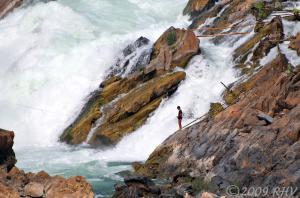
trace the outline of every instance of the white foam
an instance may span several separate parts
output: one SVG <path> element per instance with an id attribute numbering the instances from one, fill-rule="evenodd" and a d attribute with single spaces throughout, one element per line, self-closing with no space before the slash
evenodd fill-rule
<path id="1" fill-rule="evenodd" d="M 263 57 L 260 61 L 260 65 L 263 66 L 269 63 L 277 57 L 278 53 L 278 49 L 279 48 L 276 47 L 272 48 L 268 54 L 266 55 L 268 56 Z"/>
<path id="2" fill-rule="evenodd" d="M 16 134 L 16 147 L 28 145 L 55 145 L 59 136 L 64 128 L 77 116 L 89 93 L 97 88 L 103 78 L 108 67 L 112 65 L 117 54 L 129 43 L 144 35 L 153 41 L 159 37 L 163 31 L 172 25 L 180 27 L 187 23 L 187 17 L 178 17 L 186 2 L 178 0 L 174 1 L 167 1 L 149 0 L 151 8 L 140 1 L 120 1 L 116 4 L 108 0 L 99 1 L 71 0 L 59 0 L 46 3 L 39 3 L 19 9 L 0 22 L 0 56 L 1 60 L 0 81 L 1 96 L 0 101 L 0 126 L 7 129 L 14 130 Z M 171 5 L 175 7 L 166 13 L 159 12 L 160 9 L 167 10 Z M 157 7 L 158 12 L 152 12 Z"/>

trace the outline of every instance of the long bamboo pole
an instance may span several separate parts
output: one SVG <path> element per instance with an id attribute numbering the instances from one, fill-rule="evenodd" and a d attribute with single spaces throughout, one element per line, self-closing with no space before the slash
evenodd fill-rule
<path id="1" fill-rule="evenodd" d="M 221 33 L 217 34 L 205 35 L 199 35 L 196 37 L 209 37 L 224 36 L 237 35 L 241 35 L 250 34 L 247 32 L 235 32 L 231 33 Z"/>

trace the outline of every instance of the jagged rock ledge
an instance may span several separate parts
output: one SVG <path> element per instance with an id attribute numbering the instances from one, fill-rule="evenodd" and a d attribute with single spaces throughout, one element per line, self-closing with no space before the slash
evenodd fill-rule
<path id="1" fill-rule="evenodd" d="M 40 197 L 51 198 L 65 197 L 84 198 L 93 198 L 94 196 L 91 185 L 81 176 L 76 176 L 66 179 L 60 176 L 49 176 L 46 172 L 42 171 L 37 173 L 26 173 L 22 170 L 18 169 L 15 165 L 16 161 L 15 155 L 13 149 L 14 132 L 0 129 L 0 198 L 12 198 L 29 197 L 36 198 Z"/>

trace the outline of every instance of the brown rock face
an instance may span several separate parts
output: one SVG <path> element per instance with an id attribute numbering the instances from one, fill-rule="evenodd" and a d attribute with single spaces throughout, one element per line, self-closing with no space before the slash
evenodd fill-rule
<path id="1" fill-rule="evenodd" d="M 217 189 L 225 190 L 228 185 L 233 184 L 248 187 L 253 185 L 273 188 L 279 186 L 299 187 L 300 176 L 294 173 L 299 169 L 300 156 L 296 154 L 299 150 L 300 142 L 300 71 L 298 67 L 292 74 L 288 72 L 288 60 L 281 54 L 271 62 L 250 78 L 240 85 L 238 89 L 243 91 L 232 90 L 237 94 L 238 101 L 212 118 L 207 117 L 197 124 L 185 130 L 176 133 L 171 136 L 154 151 L 146 162 L 144 166 L 136 166 L 137 173 L 154 177 L 161 176 L 170 177 L 184 172 L 194 176 L 200 176 L 208 178 Z M 272 117 L 272 122 L 268 123 L 265 119 L 260 119 L 260 115 L 268 115 Z"/>
<path id="2" fill-rule="evenodd" d="M 183 14 L 187 15 L 188 14 L 193 17 L 199 15 L 201 12 L 209 9 L 215 5 L 215 2 L 218 0 L 189 0 L 189 1 L 183 12 Z"/>
<path id="3" fill-rule="evenodd" d="M 199 40 L 191 30 L 184 30 L 178 29 L 171 27 L 156 41 L 154 45 L 150 64 L 145 68 L 145 74 L 156 69 L 159 70 L 169 70 L 169 69 L 177 66 L 181 67 L 185 67 L 190 59 L 199 52 Z"/>
<path id="4" fill-rule="evenodd" d="M 5 131 L 7 130 L 0 129 L 0 168 L 4 170 L 4 171 L 8 171 L 12 168 L 13 168 L 16 162 L 15 154 L 12 148 L 13 146 L 14 132 L 10 131 Z"/>
<path id="5" fill-rule="evenodd" d="M 300 32 L 298 32 L 295 38 L 295 39 L 292 40 L 289 46 L 291 49 L 296 50 L 298 55 L 300 56 Z"/>
<path id="6" fill-rule="evenodd" d="M 10 187 L 5 185 L 0 182 L 0 197 L 3 198 L 18 198 L 20 197 L 18 193 L 13 189 Z"/>
<path id="7" fill-rule="evenodd" d="M 6 16 L 8 12 L 12 11 L 14 8 L 18 7 L 22 4 L 23 0 L 0 0 L 0 19 Z"/>

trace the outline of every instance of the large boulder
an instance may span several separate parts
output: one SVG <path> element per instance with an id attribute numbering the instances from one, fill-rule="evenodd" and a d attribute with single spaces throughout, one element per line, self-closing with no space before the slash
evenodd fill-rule
<path id="1" fill-rule="evenodd" d="M 165 31 L 162 35 L 155 43 L 153 47 L 153 50 L 150 64 L 146 67 L 144 71 L 146 74 L 156 70 L 160 71 L 163 70 L 167 71 L 177 66 L 180 67 L 185 67 L 190 59 L 199 52 L 199 40 L 196 36 L 192 30 L 177 29 L 172 27 Z"/>
<path id="2" fill-rule="evenodd" d="M 37 198 L 42 197 L 44 193 L 44 186 L 42 184 L 34 182 L 30 182 L 30 183 L 26 185 L 24 191 L 25 191 L 25 195 L 30 197 Z"/>
<path id="3" fill-rule="evenodd" d="M 0 3 L 0 19 L 4 17 L 11 11 L 15 8 L 20 6 L 22 4 L 23 0 L 1 0 Z"/>
<path id="4" fill-rule="evenodd" d="M 300 33 L 299 31 L 293 40 L 292 38 L 292 42 L 291 40 L 289 47 L 290 48 L 296 51 L 299 56 L 300 56 Z"/>
<path id="5" fill-rule="evenodd" d="M 12 148 L 13 146 L 14 132 L 1 129 L 0 130 L 0 169 L 7 171 L 11 170 L 14 166 L 16 162 L 15 154 Z"/>
<path id="6" fill-rule="evenodd" d="M 56 177 L 52 179 L 46 184 L 45 189 L 45 197 L 48 198 L 66 197 L 83 198 L 92 198 L 94 197 L 94 193 L 92 192 L 92 188 L 90 184 L 86 182 L 86 181 L 83 177 L 79 176 L 75 176 L 73 177 L 68 178 L 70 179 L 65 179 L 61 177 Z"/>

